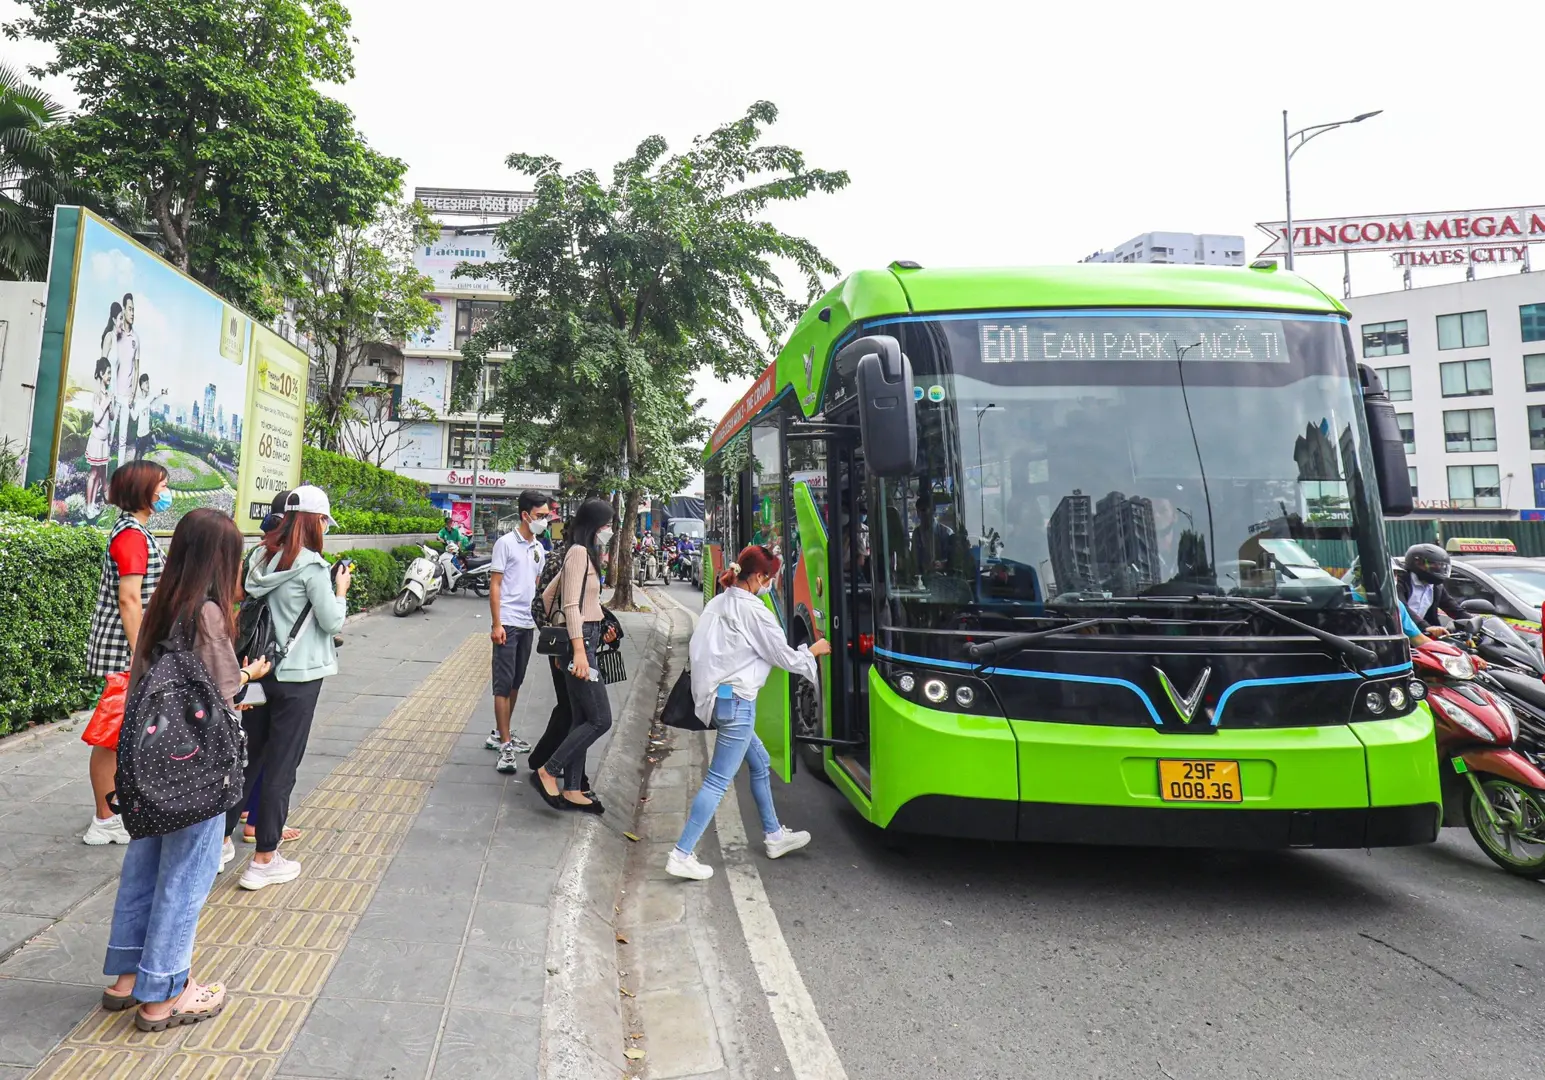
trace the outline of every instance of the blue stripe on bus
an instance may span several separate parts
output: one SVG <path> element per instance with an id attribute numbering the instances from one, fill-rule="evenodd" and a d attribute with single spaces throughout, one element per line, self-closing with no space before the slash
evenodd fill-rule
<path id="1" fill-rule="evenodd" d="M 1230 685 L 1220 698 L 1213 716 L 1212 727 L 1218 727 L 1226 703 L 1235 690 L 1245 687 L 1336 681 L 1397 674 L 1412 670 L 1411 663 L 1360 672 L 1341 672 L 1317 675 L 1245 680 Z M 1116 678 L 993 667 L 986 669 L 985 674 L 1078 683 L 1119 686 L 1133 691 L 1143 702 L 1155 724 L 1162 726 L 1162 721 L 1151 699 L 1143 689 L 1130 681 Z M 956 670 L 977 671 L 980 665 L 901 653 L 876 646 L 874 652 L 890 659 Z"/>

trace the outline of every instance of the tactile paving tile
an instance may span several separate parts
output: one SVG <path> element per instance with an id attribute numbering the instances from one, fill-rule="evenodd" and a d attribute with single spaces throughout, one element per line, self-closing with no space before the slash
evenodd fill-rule
<path id="1" fill-rule="evenodd" d="M 281 1057 L 293 1041 L 389 865 L 486 686 L 487 642 L 481 633 L 470 637 L 298 805 L 289 822 L 305 834 L 285 850 L 303 861 L 302 877 L 294 883 L 253 892 L 239 889 L 235 872 L 219 877 L 200 918 L 193 968 L 201 980 L 228 985 L 228 1005 L 216 1019 L 155 1034 L 136 1030 L 133 1011 L 89 1014 L 33 1075 L 42 1080 L 266 1080 L 276 1074 Z"/>

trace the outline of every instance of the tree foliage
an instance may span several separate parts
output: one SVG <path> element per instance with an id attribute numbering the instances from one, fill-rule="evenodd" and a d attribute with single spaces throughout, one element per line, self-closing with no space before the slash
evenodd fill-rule
<path id="1" fill-rule="evenodd" d="M 371 150 L 355 131 L 350 110 L 316 91 L 316 81 L 341 83 L 353 75 L 348 11 L 337 0 L 18 0 L 31 14 L 5 26 L 8 38 L 32 37 L 56 46 L 56 57 L 32 74 L 68 76 L 81 99 L 80 113 L 56 129 L 51 140 L 63 166 L 102 193 L 134 192 L 154 225 L 155 242 L 169 260 L 220 294 L 260 316 L 272 315 L 287 269 L 282 257 L 293 245 L 323 242 L 339 227 L 359 225 L 400 181 L 406 166 Z"/>
<path id="2" fill-rule="evenodd" d="M 313 384 L 317 389 L 308 423 L 308 440 L 329 450 L 343 449 L 350 424 L 379 422 L 378 401 L 364 399 L 349 386 L 374 349 L 401 344 L 413 335 L 432 330 L 438 324 L 438 310 L 425 296 L 434 287 L 431 279 L 419 273 L 411 262 L 414 247 L 437 239 L 439 230 L 420 203 L 384 203 L 374 220 L 340 228 L 326 241 L 295 248 L 294 263 L 299 273 L 293 296 L 296 324 L 311 340 Z"/>
<path id="3" fill-rule="evenodd" d="M 620 487 L 626 493 L 619 537 L 631 537 L 642 497 L 674 494 L 696 467 L 694 455 L 708 429 L 691 392 L 694 375 L 706 369 L 721 379 L 749 377 L 767 363 L 767 354 L 836 267 L 808 240 L 782 232 L 762 217 L 769 205 L 842 189 L 847 173 L 808 168 L 799 150 L 763 142 L 764 131 L 778 116 L 774 104 L 758 101 L 742 117 L 698 138 L 682 153 L 670 154 L 662 136 L 649 136 L 603 180 L 590 169 L 569 173 L 552 157 L 518 153 L 506 159 L 512 169 L 535 178 L 536 204 L 499 228 L 496 239 L 504 259 L 458 271 L 465 276 L 495 279 L 514 299 L 462 351 L 472 361 L 500 347 L 513 350 L 489 411 L 502 412 L 506 426 L 500 455 L 511 459 L 547 450 L 601 492 Z M 618 605 L 629 605 L 631 550 L 624 542 L 617 563 Z M 452 396 L 458 409 L 469 403 L 478 364 L 466 364 Z M 804 300 L 786 292 L 778 267 L 791 267 L 804 283 Z"/>

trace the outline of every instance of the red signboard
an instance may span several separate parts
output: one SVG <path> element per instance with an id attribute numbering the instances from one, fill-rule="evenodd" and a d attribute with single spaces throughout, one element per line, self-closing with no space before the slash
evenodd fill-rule
<path id="1" fill-rule="evenodd" d="M 756 415 L 772 400 L 777 387 L 776 372 L 776 362 L 768 366 L 738 403 L 729 411 L 714 430 L 709 443 L 710 453 L 716 453 L 745 422 Z"/>
<path id="2" fill-rule="evenodd" d="M 1402 214 L 1293 221 L 1294 254 L 1323 254 L 1374 251 L 1400 251 L 1428 247 L 1510 247 L 1545 241 L 1545 205 L 1508 208 L 1416 214 Z M 1266 256 L 1286 253 L 1286 222 L 1257 223 L 1257 227 L 1274 238 L 1272 243 L 1259 254 Z"/>

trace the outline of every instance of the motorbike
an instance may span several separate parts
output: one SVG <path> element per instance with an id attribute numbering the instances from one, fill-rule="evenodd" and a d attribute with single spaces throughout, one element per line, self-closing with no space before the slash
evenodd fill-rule
<path id="1" fill-rule="evenodd" d="M 660 558 L 657 550 L 639 543 L 635 546 L 634 555 L 634 562 L 635 580 L 639 586 L 647 585 L 651 581 L 662 576 Z"/>
<path id="2" fill-rule="evenodd" d="M 479 597 L 487 597 L 490 591 L 491 557 L 474 555 L 469 548 L 460 568 L 456 563 L 456 557 L 460 550 L 458 545 L 452 544 L 437 558 L 437 572 L 440 583 L 440 592 L 449 594 L 467 590 Z"/>
<path id="3" fill-rule="evenodd" d="M 675 545 L 670 546 L 671 556 L 667 571 L 669 575 L 682 582 L 690 581 L 692 573 L 692 564 L 695 557 L 694 545 L 690 543 L 679 547 Z"/>
<path id="4" fill-rule="evenodd" d="M 1459 624 L 1450 639 L 1425 641 L 1411 650 L 1416 678 L 1410 692 L 1427 700 L 1433 716 L 1442 781 L 1445 825 L 1465 825 L 1482 851 L 1502 869 L 1519 877 L 1545 879 L 1545 766 L 1535 732 L 1545 733 L 1545 682 L 1503 669 L 1494 669 L 1479 654 L 1482 648 L 1497 650 L 1499 641 L 1510 652 L 1516 645 L 1505 637 L 1517 635 L 1500 619 L 1484 618 Z M 1527 705 L 1521 692 L 1526 690 L 1539 704 Z"/>
<path id="5" fill-rule="evenodd" d="M 405 571 L 402 584 L 393 605 L 393 614 L 403 617 L 419 609 L 429 607 L 440 594 L 440 577 L 436 560 L 436 553 L 428 547 L 422 547 L 423 554 L 412 561 Z"/>

